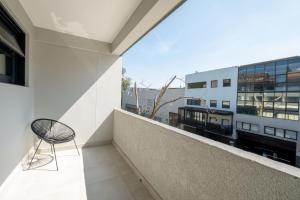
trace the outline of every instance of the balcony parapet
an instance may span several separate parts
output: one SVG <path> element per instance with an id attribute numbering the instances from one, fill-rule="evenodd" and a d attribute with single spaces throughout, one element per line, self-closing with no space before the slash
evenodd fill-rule
<path id="1" fill-rule="evenodd" d="M 126 157 L 162 199 L 182 200 L 185 199 L 275 199 L 299 199 L 300 195 L 300 169 L 248 152 L 236 148 L 228 145 L 163 124 L 122 110 L 116 109 L 114 112 L 114 131 L 113 139 L 115 144 L 119 147 Z"/>

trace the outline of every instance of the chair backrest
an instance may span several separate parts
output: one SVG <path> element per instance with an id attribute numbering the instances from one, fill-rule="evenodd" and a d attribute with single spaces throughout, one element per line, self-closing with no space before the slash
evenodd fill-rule
<path id="1" fill-rule="evenodd" d="M 33 121 L 31 125 L 32 131 L 41 139 L 43 139 L 49 142 L 55 142 L 57 143 L 64 142 L 72 140 L 75 136 L 75 131 L 71 128 L 65 124 L 62 123 L 55 120 L 49 119 L 38 119 L 34 121 Z"/>

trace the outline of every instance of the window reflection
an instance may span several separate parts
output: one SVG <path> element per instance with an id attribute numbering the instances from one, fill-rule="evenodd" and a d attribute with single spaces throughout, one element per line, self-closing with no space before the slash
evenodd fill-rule
<path id="1" fill-rule="evenodd" d="M 239 68 L 238 89 L 237 112 L 246 114 L 292 120 L 298 120 L 299 113 L 300 83 L 300 58 L 290 58 L 264 64 L 248 65 Z"/>

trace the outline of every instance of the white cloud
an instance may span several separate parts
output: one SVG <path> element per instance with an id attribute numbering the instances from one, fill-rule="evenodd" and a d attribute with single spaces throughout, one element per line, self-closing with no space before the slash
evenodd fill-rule
<path id="1" fill-rule="evenodd" d="M 161 53 L 159 54 L 164 54 L 168 53 L 172 50 L 175 50 L 175 47 L 178 41 L 179 41 L 179 37 L 173 38 L 172 40 L 163 38 L 159 33 L 155 32 L 154 34 L 156 41 L 157 52 Z"/>

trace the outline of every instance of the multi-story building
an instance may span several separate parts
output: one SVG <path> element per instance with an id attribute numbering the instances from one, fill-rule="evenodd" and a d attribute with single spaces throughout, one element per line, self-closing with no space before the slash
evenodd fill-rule
<path id="1" fill-rule="evenodd" d="M 191 74 L 186 76 L 186 96 L 192 97 L 186 101 L 186 106 L 179 109 L 179 121 L 185 129 L 210 137 L 214 136 L 217 140 L 233 144 L 241 148 L 276 160 L 294 165 L 300 165 L 300 142 L 298 134 L 300 130 L 299 115 L 300 81 L 300 56 L 275 60 L 236 67 L 226 68 Z"/>
<path id="2" fill-rule="evenodd" d="M 160 91 L 159 89 L 145 88 L 138 88 L 138 102 L 141 113 L 144 116 L 149 116 L 151 113 L 153 108 L 154 102 Z M 166 124 L 170 124 L 175 126 L 177 121 L 176 115 L 177 116 L 178 107 L 182 107 L 184 104 L 184 100 L 183 98 L 174 102 L 166 104 L 165 106 L 161 107 L 155 116 L 155 120 Z M 136 111 L 136 100 L 135 93 L 132 87 L 128 89 L 128 90 L 122 93 L 122 108 L 135 113 Z M 161 103 L 167 102 L 175 99 L 179 97 L 184 97 L 185 93 L 185 88 L 169 88 L 166 92 L 161 101 Z"/>
<path id="3" fill-rule="evenodd" d="M 237 133 L 239 140 L 239 145 L 243 148 L 289 163 L 295 163 L 300 152 L 299 131 L 300 131 L 299 114 L 300 80 L 300 56 L 246 65 L 239 67 L 238 78 L 237 103 L 236 125 Z M 298 139 L 298 148 L 297 146 Z"/>
<path id="4" fill-rule="evenodd" d="M 185 101 L 185 106 L 179 109 L 179 121 L 182 125 L 184 129 L 192 131 L 201 134 L 205 134 L 209 137 L 218 137 L 217 139 L 228 143 L 233 142 L 236 137 L 234 128 L 234 114 L 236 111 L 236 101 L 237 81 L 238 67 L 229 67 L 227 68 L 219 69 L 203 72 L 197 72 L 192 74 L 186 75 L 186 85 L 185 96 L 189 98 Z"/>

